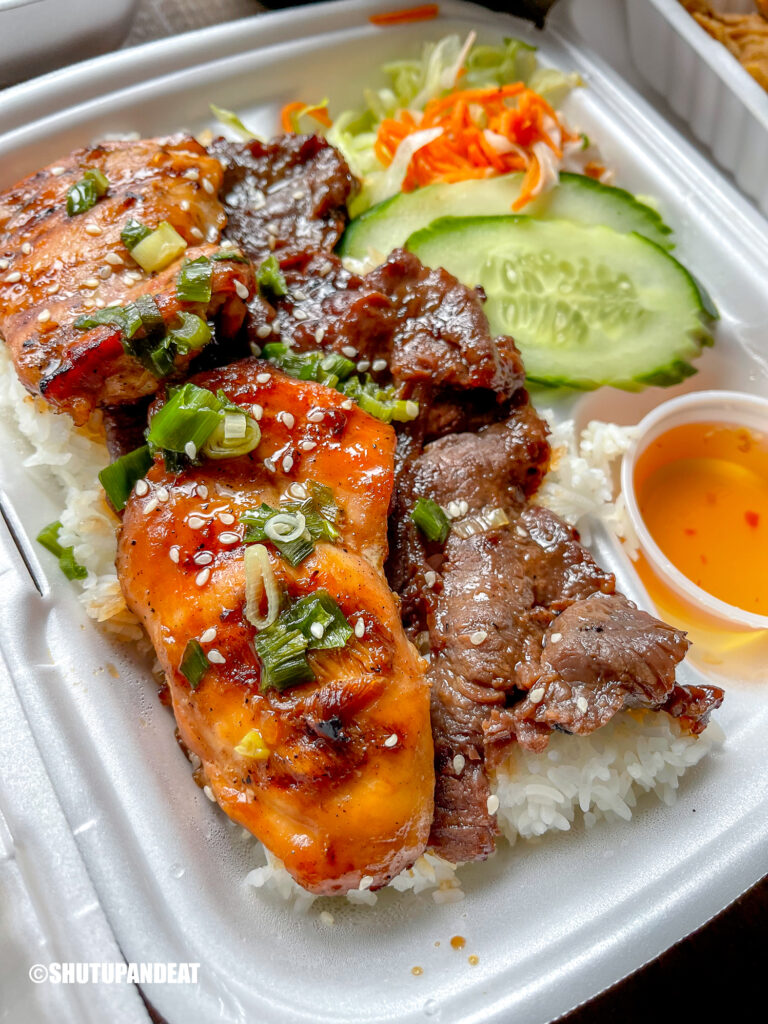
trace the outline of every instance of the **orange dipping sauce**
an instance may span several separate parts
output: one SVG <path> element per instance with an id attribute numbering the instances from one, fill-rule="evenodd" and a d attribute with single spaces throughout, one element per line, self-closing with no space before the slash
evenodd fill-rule
<path id="1" fill-rule="evenodd" d="M 634 470 L 634 487 L 640 513 L 653 539 L 665 555 L 693 583 L 720 600 L 758 615 L 768 615 L 768 436 L 729 425 L 709 422 L 687 424 L 672 428 L 654 440 L 640 456 Z"/>

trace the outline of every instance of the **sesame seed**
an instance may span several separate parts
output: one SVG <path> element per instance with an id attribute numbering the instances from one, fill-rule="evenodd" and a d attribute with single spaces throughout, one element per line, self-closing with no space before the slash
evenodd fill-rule
<path id="1" fill-rule="evenodd" d="M 203 566 L 211 564 L 213 561 L 213 554 L 209 551 L 203 551 L 198 553 L 194 556 L 193 561 L 196 565 Z"/>
<path id="2" fill-rule="evenodd" d="M 81 287 L 92 289 L 98 288 L 100 283 L 98 279 L 94 278 L 88 278 L 83 281 Z"/>
<path id="3" fill-rule="evenodd" d="M 196 492 L 198 496 L 204 499 L 207 499 L 209 494 L 208 488 L 205 484 L 201 484 L 196 487 Z"/>
<path id="4" fill-rule="evenodd" d="M 271 326 L 268 324 L 261 324 L 256 330 L 256 334 L 258 338 L 263 339 L 267 338 L 271 333 Z"/>
<path id="5" fill-rule="evenodd" d="M 111 266 L 105 265 L 99 269 L 99 276 L 102 280 L 106 280 L 110 278 L 113 272 Z"/>
<path id="6" fill-rule="evenodd" d="M 481 644 L 487 639 L 488 635 L 485 630 L 477 630 L 471 634 L 469 638 L 471 643 L 475 646 L 479 646 Z"/>
<path id="7" fill-rule="evenodd" d="M 207 644 L 212 642 L 215 640 L 217 633 L 216 627 L 210 627 L 199 637 L 199 642 L 203 644 Z"/>
<path id="8" fill-rule="evenodd" d="M 458 502 L 459 510 L 459 516 L 466 516 L 469 508 L 467 500 L 461 500 Z"/>
<path id="9" fill-rule="evenodd" d="M 154 511 L 158 507 L 159 503 L 158 499 L 154 497 L 147 502 L 143 508 L 143 512 L 145 515 L 149 514 Z"/>
<path id="10" fill-rule="evenodd" d="M 357 349 L 352 346 L 346 345 L 341 348 L 342 354 L 351 359 L 357 355 Z"/>
<path id="11" fill-rule="evenodd" d="M 286 455 L 282 461 L 282 468 L 285 473 L 289 473 L 293 467 L 294 461 L 292 456 Z"/>
<path id="12" fill-rule="evenodd" d="M 85 232 L 92 236 L 99 236 L 103 233 L 101 227 L 97 224 L 93 222 L 87 222 L 85 225 Z"/>
<path id="13" fill-rule="evenodd" d="M 37 316 L 38 322 L 43 323 L 47 322 L 51 319 L 51 315 L 50 310 L 44 308 Z"/>
<path id="14" fill-rule="evenodd" d="M 217 649 L 213 649 L 208 652 L 207 657 L 210 662 L 216 664 L 223 664 L 226 662 L 226 658 Z"/>
<path id="15" fill-rule="evenodd" d="M 388 364 L 385 359 L 375 359 L 372 364 L 372 368 L 374 372 L 380 372 L 386 369 Z"/>
<path id="16" fill-rule="evenodd" d="M 313 636 L 318 639 L 322 638 L 325 631 L 325 627 L 321 623 L 317 622 L 313 622 L 310 626 L 310 631 Z"/>
<path id="17" fill-rule="evenodd" d="M 124 281 L 129 284 L 135 283 L 141 280 L 141 274 L 134 271 L 129 270 L 124 273 Z"/>
<path id="18" fill-rule="evenodd" d="M 180 202 L 180 210 L 184 212 L 189 211 L 190 207 L 190 201 L 187 199 L 185 199 Z"/>
<path id="19" fill-rule="evenodd" d="M 278 413 L 277 419 L 282 421 L 286 427 L 290 429 L 294 427 L 295 423 L 295 418 L 290 412 L 282 411 Z"/>
<path id="20" fill-rule="evenodd" d="M 105 255 L 105 261 L 113 266 L 121 266 L 123 262 L 122 258 L 119 254 L 114 252 L 110 252 Z"/>
<path id="21" fill-rule="evenodd" d="M 529 699 L 531 703 L 536 704 L 540 703 L 543 699 L 545 694 L 545 690 L 543 686 L 539 686 L 531 690 L 528 695 Z"/>
<path id="22" fill-rule="evenodd" d="M 445 509 L 447 516 L 452 519 L 457 518 L 459 514 L 459 506 L 456 501 L 452 501 L 448 503 Z"/>
<path id="23" fill-rule="evenodd" d="M 294 308 L 292 312 L 295 319 L 299 321 L 303 321 L 307 320 L 309 315 L 303 310 L 299 308 Z"/>
<path id="24" fill-rule="evenodd" d="M 318 274 L 323 277 L 328 275 L 333 269 L 333 264 L 329 261 L 328 260 L 318 268 Z"/>
<path id="25" fill-rule="evenodd" d="M 367 371 L 370 367 L 370 362 L 364 359 L 358 362 L 356 367 L 357 371 L 361 373 Z"/>
<path id="26" fill-rule="evenodd" d="M 162 486 L 157 490 L 156 495 L 159 501 L 163 503 L 167 502 L 170 498 L 170 494 L 168 490 L 165 486 Z"/>
<path id="27" fill-rule="evenodd" d="M 184 172 L 183 177 L 190 180 L 197 180 L 199 177 L 199 168 L 189 168 Z"/>
<path id="28" fill-rule="evenodd" d="M 134 488 L 136 496 L 142 497 L 149 492 L 149 485 L 147 481 L 142 478 L 137 481 Z"/>
<path id="29" fill-rule="evenodd" d="M 412 418 L 415 418 L 418 414 L 419 410 L 419 406 L 417 402 L 411 400 L 407 400 L 405 408 L 406 414 Z"/>
<path id="30" fill-rule="evenodd" d="M 271 379 L 271 374 L 266 372 L 261 372 L 256 377 L 256 382 L 260 384 L 268 383 Z"/>
<path id="31" fill-rule="evenodd" d="M 558 643 L 562 638 L 562 633 L 556 632 L 551 634 L 549 638 L 549 642 L 554 643 Z"/>
<path id="32" fill-rule="evenodd" d="M 211 789 L 208 785 L 203 787 L 203 791 L 205 795 L 211 802 L 215 802 L 215 798 Z"/>
<path id="33" fill-rule="evenodd" d="M 278 233 L 279 229 L 277 224 L 271 222 L 266 225 L 266 230 L 269 235 L 276 236 Z"/>
<path id="34" fill-rule="evenodd" d="M 251 411 L 254 418 L 258 421 L 260 421 L 263 415 L 263 407 L 258 404 L 253 404 L 251 407 Z"/>
<path id="35" fill-rule="evenodd" d="M 301 302 L 306 301 L 308 297 L 304 292 L 296 289 L 293 293 L 293 300 L 297 302 Z"/>
<path id="36" fill-rule="evenodd" d="M 191 459 L 195 459 L 197 454 L 197 448 L 193 441 L 189 441 L 185 443 L 184 448 L 185 454 Z"/>
<path id="37" fill-rule="evenodd" d="M 319 918 L 322 923 L 327 926 L 332 926 L 334 923 L 334 919 L 333 915 L 329 912 L 324 910 L 320 913 Z M 248 833 L 249 839 L 251 834 Z"/>
<path id="38" fill-rule="evenodd" d="M 280 335 L 281 331 L 280 325 L 277 319 L 272 325 L 272 333 L 275 335 Z"/>
<path id="39" fill-rule="evenodd" d="M 214 184 L 207 178 L 203 178 L 202 183 L 203 188 L 208 194 L 212 194 L 216 191 Z"/>
<path id="40" fill-rule="evenodd" d="M 173 563 L 178 564 L 180 560 L 180 549 L 178 545 L 173 545 L 169 550 L 169 557 Z"/>
<path id="41" fill-rule="evenodd" d="M 323 410 L 313 410 L 308 413 L 306 417 L 308 422 L 317 423 L 321 422 L 323 419 L 325 414 Z"/>
<path id="42" fill-rule="evenodd" d="M 399 738 L 397 734 L 393 733 L 388 736 L 384 742 L 384 746 L 390 748 L 394 747 L 397 743 Z"/>
<path id="43" fill-rule="evenodd" d="M 306 192 L 299 190 L 292 193 L 293 199 L 298 200 L 305 198 Z"/>
<path id="44" fill-rule="evenodd" d="M 22 251 L 25 255 L 29 255 L 32 251 L 32 247 L 29 242 L 25 242 L 21 247 Z"/>
<path id="45" fill-rule="evenodd" d="M 21 279 L 21 274 L 19 271 L 15 271 L 7 275 L 5 279 L 6 283 L 18 283 Z"/>
<path id="46" fill-rule="evenodd" d="M 325 328 L 320 327 L 315 330 L 314 335 L 315 340 L 317 344 L 321 344 L 324 338 L 325 334 Z"/>
<path id="47" fill-rule="evenodd" d="M 236 521 L 236 517 L 232 514 L 228 512 L 221 512 L 218 514 L 218 518 L 221 523 L 225 525 L 233 525 Z"/>
<path id="48" fill-rule="evenodd" d="M 212 224 L 207 230 L 207 241 L 210 243 L 214 243 L 217 241 L 219 233 L 218 229 Z"/>
<path id="49" fill-rule="evenodd" d="M 366 875 L 361 878 L 358 888 L 360 891 L 364 891 L 370 888 L 374 880 L 373 877 L 374 876 Z"/>
<path id="50" fill-rule="evenodd" d="M 317 447 L 317 442 L 312 441 L 308 440 L 303 440 L 305 441 L 300 442 L 299 447 L 302 450 L 308 452 L 312 450 Z"/>
<path id="51" fill-rule="evenodd" d="M 100 308 L 104 308 L 106 304 L 105 300 L 101 298 L 96 298 L 95 303 L 96 307 Z"/>
<path id="52" fill-rule="evenodd" d="M 240 539 L 239 535 L 232 531 L 223 531 L 218 538 L 219 542 L 225 545 L 229 545 L 238 543 Z"/>
<path id="53" fill-rule="evenodd" d="M 200 240 L 204 239 L 204 235 L 201 229 L 196 226 L 194 226 L 189 229 L 189 234 L 194 238 Z"/>
<path id="54" fill-rule="evenodd" d="M 495 815 L 499 808 L 500 804 L 499 797 L 493 794 L 488 797 L 487 802 L 487 808 L 489 815 Z"/>
<path id="55" fill-rule="evenodd" d="M 274 473 L 276 469 L 275 463 L 271 458 L 267 457 L 263 461 L 264 466 L 269 472 Z"/>
<path id="56" fill-rule="evenodd" d="M 354 629 L 355 635 L 358 639 L 363 637 L 365 633 L 365 623 L 363 618 L 359 617 L 356 622 Z"/>
<path id="57" fill-rule="evenodd" d="M 517 525 L 516 530 L 517 535 L 522 538 L 528 538 L 528 532 L 523 528 Z"/>
<path id="58" fill-rule="evenodd" d="M 437 576 L 436 572 L 432 570 L 429 570 L 424 573 L 425 584 L 426 583 L 428 587 L 433 588 L 437 580 Z"/>
<path id="59" fill-rule="evenodd" d="M 341 404 L 341 408 L 347 410 L 352 410 L 354 402 L 350 399 L 345 399 Z"/>
<path id="60" fill-rule="evenodd" d="M 589 707 L 588 702 L 585 697 L 579 696 L 576 700 L 576 705 L 578 709 L 581 713 L 586 713 Z"/>
<path id="61" fill-rule="evenodd" d="M 0 270 L 5 270 L 9 267 L 10 263 L 11 262 L 7 259 L 0 259 Z"/>
<path id="62" fill-rule="evenodd" d="M 268 240 L 268 247 L 270 251 L 274 251 L 276 248 L 276 240 L 274 236 L 270 236 Z"/>
<path id="63" fill-rule="evenodd" d="M 247 287 L 239 280 L 235 280 L 234 286 L 237 294 L 240 298 L 244 300 L 249 297 L 249 292 Z"/>
<path id="64" fill-rule="evenodd" d="M 210 568 L 204 568 L 195 578 L 195 582 L 198 587 L 201 587 L 207 584 L 210 578 L 211 572 Z"/>
<path id="65" fill-rule="evenodd" d="M 47 289 L 47 294 L 52 295 L 56 294 L 60 288 L 60 283 L 56 283 Z"/>
<path id="66" fill-rule="evenodd" d="M 65 167 L 61 166 L 55 166 L 50 168 L 51 175 L 58 177 L 65 173 Z"/>
<path id="67" fill-rule="evenodd" d="M 465 766 L 465 757 L 460 754 L 456 754 L 453 759 L 453 765 L 454 771 L 458 776 L 462 772 Z"/>
<path id="68" fill-rule="evenodd" d="M 206 520 L 200 516 L 194 515 L 190 515 L 187 521 L 189 527 L 194 530 L 201 529 L 206 525 Z"/>

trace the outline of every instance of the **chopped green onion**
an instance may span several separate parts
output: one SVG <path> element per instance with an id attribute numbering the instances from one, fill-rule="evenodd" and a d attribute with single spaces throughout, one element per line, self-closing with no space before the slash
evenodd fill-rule
<path id="1" fill-rule="evenodd" d="M 314 549 L 314 540 L 338 541 L 340 534 L 330 521 L 321 513 L 312 496 L 300 502 L 283 503 L 277 510 L 264 503 L 258 508 L 244 513 L 240 520 L 246 527 L 244 542 L 249 544 L 270 540 L 285 559 L 293 566 L 300 564 Z M 281 528 L 290 523 L 293 528 L 281 537 Z M 331 488 L 324 488 L 330 493 Z M 319 488 L 323 485 L 314 485 Z"/>
<path id="2" fill-rule="evenodd" d="M 147 436 L 150 446 L 183 454 L 190 443 L 199 451 L 221 422 L 221 402 L 211 391 L 186 382 L 182 387 L 170 390 L 168 400 L 152 418 Z"/>
<path id="3" fill-rule="evenodd" d="M 266 540 L 270 540 L 288 562 L 293 566 L 300 564 L 314 549 L 314 544 L 310 534 L 303 531 L 296 539 L 288 540 L 279 539 L 267 533 L 267 525 L 271 519 L 283 513 L 263 503 L 259 508 L 245 513 L 240 518 L 240 522 L 246 526 L 244 540 L 246 544 L 260 543 Z"/>
<path id="4" fill-rule="evenodd" d="M 260 139 L 261 138 L 249 130 L 244 124 L 238 115 L 231 111 L 211 103 L 209 106 L 211 111 L 218 121 L 230 128 L 246 140 Z"/>
<path id="5" fill-rule="evenodd" d="M 117 459 L 99 473 L 99 479 L 111 503 L 116 510 L 120 511 L 124 508 L 136 482 L 144 477 L 151 467 L 153 462 L 148 446 L 143 446 Z"/>
<path id="6" fill-rule="evenodd" d="M 429 541 L 444 543 L 447 538 L 451 528 L 449 519 L 439 505 L 431 499 L 419 497 L 410 515 L 411 519 L 426 537 Z"/>
<path id="7" fill-rule="evenodd" d="M 340 391 L 355 402 L 362 410 L 386 423 L 393 421 L 405 422 L 415 419 L 419 412 L 418 402 L 397 398 L 397 390 L 394 384 L 382 389 L 367 374 L 363 382 L 357 377 L 350 378 L 339 387 Z"/>
<path id="8" fill-rule="evenodd" d="M 194 302 L 209 303 L 211 296 L 212 266 L 210 262 L 204 255 L 192 261 L 185 260 L 179 272 L 176 287 L 176 292 L 179 299 L 184 302 Z"/>
<path id="9" fill-rule="evenodd" d="M 69 580 L 84 579 L 89 575 L 87 569 L 75 560 L 73 547 L 62 547 L 58 542 L 58 537 L 63 525 L 60 521 L 56 521 L 43 528 L 37 536 L 37 541 L 58 559 L 60 569 Z"/>
<path id="10" fill-rule="evenodd" d="M 313 480 L 309 480 L 306 485 L 312 500 L 318 512 L 327 520 L 332 523 L 335 523 L 339 517 L 341 511 L 334 498 L 332 489 L 328 486 Z"/>
<path id="11" fill-rule="evenodd" d="M 280 542 L 289 544 L 302 537 L 306 529 L 306 519 L 300 512 L 278 512 L 267 520 L 264 527 L 266 537 L 276 543 Z"/>
<path id="12" fill-rule="evenodd" d="M 240 743 L 236 745 L 234 749 L 237 754 L 255 760 L 267 760 L 269 756 L 270 752 L 259 730 L 253 728 L 241 739 Z"/>
<path id="13" fill-rule="evenodd" d="M 73 323 L 74 328 L 78 330 L 89 330 L 98 326 L 107 324 L 119 326 L 122 330 L 125 322 L 125 308 L 117 305 L 111 306 L 89 313 L 78 316 Z"/>
<path id="14" fill-rule="evenodd" d="M 287 283 L 275 255 L 270 255 L 261 263 L 256 274 L 256 282 L 261 291 L 277 297 L 285 296 L 287 292 Z"/>
<path id="15" fill-rule="evenodd" d="M 353 634 L 353 630 L 336 602 L 326 590 L 318 590 L 294 603 L 280 618 L 286 627 L 300 629 L 307 639 L 309 649 L 328 649 L 344 647 Z"/>
<path id="16" fill-rule="evenodd" d="M 307 639 L 299 629 L 289 629 L 279 620 L 261 632 L 254 638 L 254 646 L 260 658 L 262 671 L 260 691 L 265 692 L 271 688 L 282 690 L 314 679 L 314 674 L 306 658 Z"/>
<path id="17" fill-rule="evenodd" d="M 241 411 L 237 417 L 245 422 L 245 431 L 241 437 L 227 436 L 227 417 L 234 414 L 224 412 L 216 427 L 202 447 L 203 454 L 212 459 L 221 459 L 239 457 L 247 454 L 257 447 L 261 439 L 261 431 L 258 423 L 254 418 L 247 416 Z"/>
<path id="18" fill-rule="evenodd" d="M 211 340 L 212 332 L 205 320 L 194 314 L 182 311 L 177 316 L 177 325 L 172 328 L 168 335 L 169 341 L 173 343 L 180 354 L 184 355 L 204 347 Z"/>
<path id="19" fill-rule="evenodd" d="M 246 601 L 244 611 L 245 619 L 260 630 L 270 626 L 276 619 L 280 610 L 282 596 L 273 572 L 267 548 L 260 544 L 254 544 L 246 549 L 244 556 Z M 262 612 L 263 599 L 266 599 L 266 611 Z"/>
<path id="20" fill-rule="evenodd" d="M 198 687 L 210 666 L 210 663 L 198 640 L 193 639 L 188 641 L 178 670 L 189 681 L 192 691 Z"/>
<path id="21" fill-rule="evenodd" d="M 168 221 L 161 221 L 157 228 L 136 244 L 131 250 L 131 257 L 148 273 L 162 270 L 180 256 L 187 249 L 187 243 Z"/>
<path id="22" fill-rule="evenodd" d="M 130 218 L 126 223 L 123 228 L 120 236 L 123 244 L 131 251 L 138 243 L 151 234 L 152 230 L 134 218 Z"/>
<path id="23" fill-rule="evenodd" d="M 262 350 L 262 356 L 288 375 L 301 380 L 312 380 L 335 388 L 341 379 L 350 375 L 354 369 L 354 364 L 344 357 L 334 354 L 325 354 L 319 351 L 297 352 L 281 342 L 272 342 L 265 345 Z"/>
<path id="24" fill-rule="evenodd" d="M 92 208 L 96 203 L 107 191 L 109 187 L 108 179 L 100 170 L 93 168 L 85 170 L 82 178 L 70 187 L 67 193 L 66 209 L 68 216 L 72 217 L 86 212 Z"/>
<path id="25" fill-rule="evenodd" d="M 310 497 L 299 502 L 290 502 L 281 504 L 281 509 L 301 514 L 304 519 L 307 531 L 313 540 L 323 540 L 331 542 L 338 540 L 340 534 L 333 524 L 320 512 L 313 498 Z"/>
<path id="26" fill-rule="evenodd" d="M 222 249 L 208 257 L 212 261 L 227 261 L 245 264 L 249 264 L 249 260 L 241 253 L 233 249 Z"/>
<path id="27" fill-rule="evenodd" d="M 321 368 L 325 374 L 335 376 L 339 381 L 344 380 L 354 372 L 355 364 L 343 355 L 335 353 L 329 353 L 323 359 L 321 363 Z"/>
<path id="28" fill-rule="evenodd" d="M 134 302 L 144 327 L 147 333 L 164 328 L 164 322 L 162 314 L 155 300 L 152 296 L 144 294 L 137 297 Z"/>

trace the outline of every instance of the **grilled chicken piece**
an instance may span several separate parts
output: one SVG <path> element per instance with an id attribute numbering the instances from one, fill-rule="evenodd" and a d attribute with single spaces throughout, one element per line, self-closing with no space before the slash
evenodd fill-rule
<path id="1" fill-rule="evenodd" d="M 222 180 L 222 167 L 192 137 L 178 136 L 171 139 L 111 142 L 76 151 L 58 164 L 36 172 L 0 196 L 0 331 L 8 344 L 22 383 L 83 423 L 94 406 L 130 402 L 157 389 L 157 382 L 138 361 L 122 352 L 117 331 L 103 328 L 85 333 L 71 327 L 77 316 L 104 306 L 125 304 L 138 294 L 163 292 L 171 303 L 175 297 L 174 281 L 179 266 L 168 267 L 158 278 L 148 277 L 131 257 L 119 234 L 130 217 L 153 229 L 166 219 L 191 247 L 218 240 L 226 218 L 217 196 Z M 67 192 L 91 167 L 100 170 L 109 181 L 109 190 L 87 213 L 67 215 Z M 228 263 L 226 273 L 218 271 L 213 307 L 229 306 L 225 333 L 240 326 L 243 310 L 229 303 L 235 279 L 247 280 Z"/>
<path id="2" fill-rule="evenodd" d="M 393 484 L 394 432 L 321 385 L 289 379 L 264 362 L 247 360 L 195 378 L 195 383 L 225 394 L 241 407 L 263 406 L 261 443 L 249 456 L 212 462 L 171 477 L 159 460 L 148 473 L 149 493 L 129 500 L 121 530 L 117 566 L 128 605 L 143 621 L 165 670 L 183 743 L 201 758 L 208 782 L 223 810 L 263 841 L 305 889 L 322 894 L 344 893 L 365 879 L 378 888 L 411 864 L 425 849 L 432 819 L 434 776 L 428 688 L 423 663 L 403 633 L 396 603 L 385 581 L 386 520 Z M 261 667 L 252 645 L 256 631 L 244 617 L 245 575 L 240 515 L 263 501 L 275 507 L 291 484 L 312 479 L 331 487 L 343 514 L 337 544 L 318 543 L 313 554 L 294 568 L 273 551 L 269 554 L 276 577 L 291 599 L 325 588 L 357 631 L 344 649 L 309 652 L 316 682 L 260 693 Z M 214 660 L 195 691 L 178 669 L 187 643 L 214 627 L 216 637 L 202 646 Z M 267 760 L 253 760 L 234 751 L 251 729 L 258 729 L 270 752 Z"/>

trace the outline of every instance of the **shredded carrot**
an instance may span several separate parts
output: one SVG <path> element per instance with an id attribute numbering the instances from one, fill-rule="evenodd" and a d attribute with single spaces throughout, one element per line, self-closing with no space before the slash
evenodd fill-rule
<path id="1" fill-rule="evenodd" d="M 562 156 L 562 144 L 578 138 L 566 129 L 551 106 L 536 92 L 519 82 L 503 86 L 455 90 L 445 96 L 427 102 L 420 120 L 409 111 L 400 111 L 395 117 L 381 120 L 374 147 L 377 158 L 387 167 L 391 163 L 402 140 L 415 132 L 437 127 L 442 129 L 441 135 L 415 152 L 409 164 L 402 187 L 405 192 L 437 182 L 451 182 L 488 177 L 519 171 L 525 172 L 520 195 L 512 207 L 521 209 L 536 195 L 543 171 L 532 147 L 537 143 L 544 143 L 558 158 Z M 499 152 L 494 143 L 499 137 L 510 144 L 508 152 Z"/>
<path id="2" fill-rule="evenodd" d="M 376 26 L 385 27 L 433 19 L 439 15 L 439 4 L 426 4 L 419 6 L 370 16 L 369 21 Z"/>
<path id="3" fill-rule="evenodd" d="M 295 131 L 293 119 L 295 115 L 304 112 L 325 127 L 331 127 L 332 123 L 330 116 L 324 106 L 311 106 L 299 101 L 295 101 L 287 104 L 281 109 L 281 124 L 282 128 L 285 133 L 292 133 Z"/>

